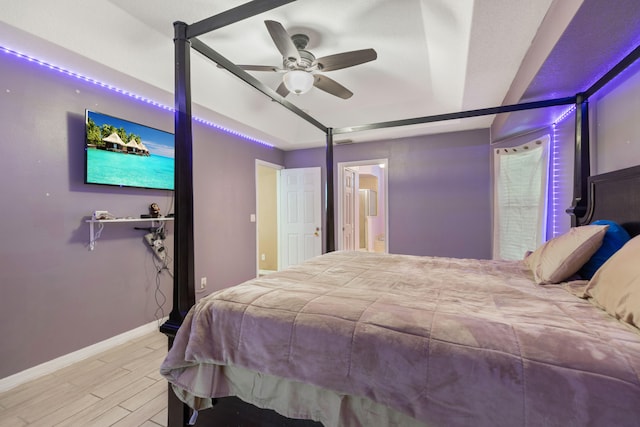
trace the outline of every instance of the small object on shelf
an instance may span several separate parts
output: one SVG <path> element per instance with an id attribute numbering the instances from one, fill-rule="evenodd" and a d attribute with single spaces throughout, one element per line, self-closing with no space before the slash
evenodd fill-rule
<path id="1" fill-rule="evenodd" d="M 103 211 L 96 210 L 93 214 L 93 219 L 98 220 L 111 220 L 116 218 L 115 216 L 108 211 Z"/>
<path id="2" fill-rule="evenodd" d="M 151 203 L 151 204 L 149 207 L 149 211 L 150 217 L 155 218 L 161 217 L 159 205 L 156 203 Z"/>

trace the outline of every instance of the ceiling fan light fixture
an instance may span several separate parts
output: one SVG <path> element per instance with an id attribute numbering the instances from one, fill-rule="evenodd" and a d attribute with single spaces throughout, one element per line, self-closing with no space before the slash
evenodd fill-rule
<path id="1" fill-rule="evenodd" d="M 313 75 L 307 71 L 297 70 L 292 70 L 283 75 L 283 80 L 284 84 L 289 91 L 296 94 L 303 94 L 309 91 L 313 87 L 314 79 Z"/>

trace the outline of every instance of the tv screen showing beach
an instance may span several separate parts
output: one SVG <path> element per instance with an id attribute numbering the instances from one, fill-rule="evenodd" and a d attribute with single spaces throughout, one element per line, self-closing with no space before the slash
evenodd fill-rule
<path id="1" fill-rule="evenodd" d="M 168 190 L 174 190 L 175 149 L 174 134 L 115 117 L 87 110 L 86 115 L 86 143 L 85 182 L 89 184 L 95 184 Z"/>

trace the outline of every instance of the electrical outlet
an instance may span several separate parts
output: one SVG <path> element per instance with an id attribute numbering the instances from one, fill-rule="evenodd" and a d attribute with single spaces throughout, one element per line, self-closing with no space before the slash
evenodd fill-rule
<path id="1" fill-rule="evenodd" d="M 207 284 L 207 279 L 206 277 L 202 277 L 200 283 L 200 289 L 205 289 Z"/>
<path id="2" fill-rule="evenodd" d="M 266 254 L 263 253 L 261 256 L 261 260 L 264 261 L 266 260 Z"/>

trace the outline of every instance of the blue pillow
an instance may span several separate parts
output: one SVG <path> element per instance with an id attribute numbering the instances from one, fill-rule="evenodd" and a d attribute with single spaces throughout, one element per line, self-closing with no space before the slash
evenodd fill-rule
<path id="1" fill-rule="evenodd" d="M 579 270 L 579 274 L 585 279 L 591 279 L 597 270 L 617 251 L 627 242 L 630 240 L 630 236 L 626 230 L 619 224 L 613 221 L 605 220 L 598 220 L 591 223 L 597 225 L 610 225 L 605 235 L 601 246 L 583 267 Z"/>

